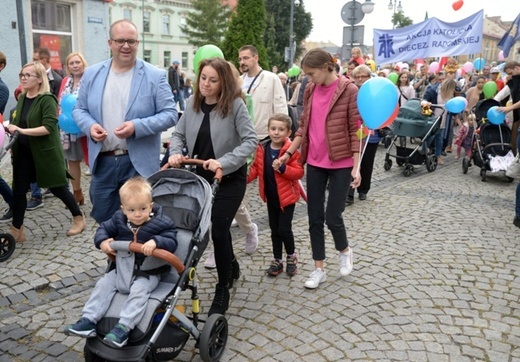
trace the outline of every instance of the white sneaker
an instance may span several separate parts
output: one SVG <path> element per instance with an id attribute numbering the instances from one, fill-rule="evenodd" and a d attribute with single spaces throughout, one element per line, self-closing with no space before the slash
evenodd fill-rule
<path id="1" fill-rule="evenodd" d="M 232 222 L 231 227 L 238 227 L 238 223 L 235 218 L 234 220 L 233 218 Z"/>
<path id="2" fill-rule="evenodd" d="M 353 253 L 352 248 L 349 247 L 348 251 L 344 253 L 340 252 L 339 255 L 339 260 L 340 272 L 341 276 L 346 276 L 350 274 L 352 272 L 353 268 Z"/>
<path id="3" fill-rule="evenodd" d="M 252 223 L 253 229 L 248 232 L 246 236 L 245 249 L 245 253 L 248 254 L 252 254 L 257 250 L 258 244 L 258 228 L 256 224 Z"/>
<path id="4" fill-rule="evenodd" d="M 214 251 L 211 251 L 208 255 L 204 262 L 204 267 L 208 269 L 212 269 L 216 268 L 216 265 Z"/>
<path id="5" fill-rule="evenodd" d="M 320 268 L 316 268 L 310 275 L 304 286 L 309 289 L 314 289 L 318 287 L 320 283 L 325 282 L 327 278 L 324 270 Z"/>

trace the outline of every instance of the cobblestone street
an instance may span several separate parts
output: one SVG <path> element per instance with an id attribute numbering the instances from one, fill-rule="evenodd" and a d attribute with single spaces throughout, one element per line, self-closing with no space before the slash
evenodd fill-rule
<path id="1" fill-rule="evenodd" d="M 306 206 L 302 201 L 297 206 L 293 224 L 299 256 L 299 272 L 291 278 L 284 273 L 274 278 L 264 274 L 272 258 L 266 207 L 257 196 L 257 183 L 249 185 L 250 211 L 259 228 L 260 247 L 252 256 L 244 253 L 244 236 L 238 228 L 233 228 L 235 252 L 241 267 L 241 276 L 233 288 L 228 312 L 229 340 L 222 361 L 498 361 L 520 361 L 520 229 L 513 227 L 515 182 L 511 183 L 502 175 L 488 175 L 486 182 L 481 181 L 478 168 L 472 167 L 465 176 L 452 154 L 431 174 L 422 165 L 409 177 L 403 176 L 401 167 L 395 165 L 388 171 L 383 170 L 384 147 L 380 146 L 376 160 L 372 188 L 366 201 L 356 200 L 344 213 L 350 244 L 354 252 L 354 270 L 347 278 L 339 275 L 338 259 L 331 236 L 327 234 L 327 259 L 325 263 L 328 279 L 317 290 L 306 290 L 302 285 L 314 267 L 310 251 Z M 0 265 L 0 361 L 81 361 L 84 340 L 62 334 L 63 326 L 78 319 L 83 305 L 106 264 L 104 254 L 94 248 L 92 240 L 97 225 L 88 217 L 86 233 L 69 238 L 65 234 L 71 223 L 71 216 L 57 198 L 45 198 L 45 207 L 26 213 L 27 242 L 18 245 L 14 255 Z M 198 269 L 199 291 L 204 317 L 210 306 L 216 281 L 216 271 L 204 269 L 201 262 Z M 202 361 L 192 337 L 178 357 L 178 361 Z M 83 176 L 83 190 L 88 190 L 89 177 Z M 4 171 L 3 176 L 10 182 L 10 172 Z M 83 208 L 88 215 L 90 205 L 88 201 Z M 1 228 L 7 232 L 9 223 Z"/>

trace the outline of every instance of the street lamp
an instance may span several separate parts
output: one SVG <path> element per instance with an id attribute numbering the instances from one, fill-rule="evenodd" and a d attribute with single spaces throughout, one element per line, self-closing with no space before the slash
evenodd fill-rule
<path id="1" fill-rule="evenodd" d="M 301 1 L 297 0 L 290 0 L 290 24 L 289 45 L 288 51 L 289 69 L 293 66 L 295 54 L 296 48 L 295 50 L 294 37 L 293 25 L 294 23 L 294 5 L 299 6 Z"/>
<path id="2" fill-rule="evenodd" d="M 400 12 L 399 13 L 403 11 L 403 6 L 402 8 L 401 0 L 397 3 L 397 0 L 392 1 L 392 0 L 389 1 L 388 8 L 389 10 L 393 10 L 393 13 L 395 16 L 396 12 Z M 393 26 L 394 29 L 396 24 L 393 22 L 393 18 L 392 20 Z"/>

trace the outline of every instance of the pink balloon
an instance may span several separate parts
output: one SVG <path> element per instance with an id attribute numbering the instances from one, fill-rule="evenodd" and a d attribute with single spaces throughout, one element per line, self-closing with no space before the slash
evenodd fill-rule
<path id="1" fill-rule="evenodd" d="M 463 68 L 465 72 L 469 72 L 473 71 L 474 67 L 473 63 L 468 61 L 464 64 Z"/>
<path id="2" fill-rule="evenodd" d="M 501 50 L 498 54 L 498 59 L 499 61 L 503 61 L 505 59 L 504 56 L 503 50 Z"/>
<path id="3" fill-rule="evenodd" d="M 436 73 L 439 69 L 439 63 L 435 61 L 431 63 L 430 64 L 429 69 L 429 73 Z"/>
<path id="4" fill-rule="evenodd" d="M 464 69 L 461 68 L 457 69 L 456 74 L 458 77 L 464 76 L 463 75 L 463 70 Z"/>
<path id="5" fill-rule="evenodd" d="M 0 125 L 0 147 L 3 147 L 3 145 L 5 138 L 5 129 L 3 125 Z"/>
<path id="6" fill-rule="evenodd" d="M 386 68 L 382 70 L 385 74 L 387 77 L 389 75 L 390 71 L 390 70 Z"/>

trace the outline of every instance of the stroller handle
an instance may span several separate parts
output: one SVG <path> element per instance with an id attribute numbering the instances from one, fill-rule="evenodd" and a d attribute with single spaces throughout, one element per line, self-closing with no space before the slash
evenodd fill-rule
<path id="1" fill-rule="evenodd" d="M 152 256 L 156 257 L 167 262 L 175 268 L 180 275 L 185 269 L 184 265 L 177 256 L 163 249 L 156 249 L 152 252 Z M 129 250 L 135 253 L 142 253 L 142 244 L 135 242 L 131 242 L 129 245 Z"/>
<path id="2" fill-rule="evenodd" d="M 190 165 L 203 166 L 205 160 L 190 158 L 184 158 L 181 160 L 181 164 L 186 165 Z M 216 170 L 215 175 L 213 179 L 214 181 L 216 180 L 218 184 L 219 183 L 221 182 L 222 178 L 222 169 L 220 168 Z M 167 162 L 160 170 L 164 170 L 170 168 L 170 167 Z"/>
<path id="3" fill-rule="evenodd" d="M 11 137 L 11 138 L 9 142 L 4 149 L 4 151 L 7 151 L 12 148 L 14 144 L 17 140 L 19 137 L 20 134 L 17 130 Z M 6 132 L 7 134 L 7 131 Z"/>

